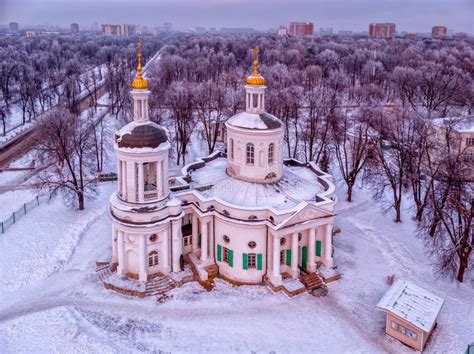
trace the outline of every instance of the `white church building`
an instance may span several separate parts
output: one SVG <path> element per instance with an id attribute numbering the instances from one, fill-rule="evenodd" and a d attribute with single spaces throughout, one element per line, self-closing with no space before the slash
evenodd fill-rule
<path id="1" fill-rule="evenodd" d="M 247 78 L 245 89 L 246 109 L 226 121 L 226 153 L 218 152 L 182 167 L 182 176 L 170 178 L 168 174 L 168 158 L 170 146 L 166 130 L 149 119 L 148 98 L 150 94 L 147 81 L 142 77 L 140 43 L 138 73 L 132 84 L 133 109 L 133 121 L 115 133 L 114 141 L 118 168 L 118 180 L 117 189 L 110 198 L 110 215 L 112 222 L 112 268 L 121 279 L 144 283 L 183 272 L 184 264 L 190 264 L 197 280 L 204 282 L 218 276 L 235 284 L 265 284 L 274 289 L 282 288 L 286 280 L 297 280 L 333 266 L 333 250 L 332 239 L 335 202 L 335 189 L 331 176 L 319 170 L 315 163 L 306 163 L 284 158 L 284 122 L 265 111 L 265 79 L 259 74 L 257 58 L 253 63 L 253 73 Z"/>

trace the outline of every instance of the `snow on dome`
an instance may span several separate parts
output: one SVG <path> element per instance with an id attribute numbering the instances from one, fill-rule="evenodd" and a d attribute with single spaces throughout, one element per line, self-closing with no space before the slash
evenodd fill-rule
<path id="1" fill-rule="evenodd" d="M 226 170 L 227 164 L 225 158 L 218 158 L 209 162 L 204 166 L 193 171 L 191 175 L 194 184 L 193 188 L 207 187 L 198 192 L 209 198 L 217 198 L 227 203 L 237 206 L 252 208 L 272 207 L 279 210 L 286 210 L 294 207 L 302 201 L 310 201 L 315 200 L 315 197 L 324 190 L 324 186 L 320 185 L 315 174 L 305 167 L 291 166 L 284 166 L 284 171 L 283 178 L 276 183 L 266 184 L 247 182 L 239 180 L 227 175 Z"/>
<path id="2" fill-rule="evenodd" d="M 258 114 L 259 113 L 240 112 L 230 118 L 227 122 L 227 124 L 237 127 L 241 128 L 261 130 L 268 130 L 281 128 L 283 126 L 283 122 L 279 119 L 272 115 L 266 112 Z"/>
<path id="3" fill-rule="evenodd" d="M 126 125 L 115 134 L 115 140 L 119 148 L 155 148 L 168 141 L 166 130 L 159 125 L 151 121 L 141 122 L 133 121 Z"/>
<path id="4" fill-rule="evenodd" d="M 444 301 L 445 300 L 409 282 L 405 281 L 399 280 L 390 288 L 377 305 L 377 308 L 387 311 L 401 318 L 424 331 L 428 332 L 433 328 Z"/>

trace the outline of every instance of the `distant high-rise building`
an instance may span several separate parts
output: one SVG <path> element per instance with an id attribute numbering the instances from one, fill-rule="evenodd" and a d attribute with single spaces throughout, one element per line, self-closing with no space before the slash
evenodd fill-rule
<path id="1" fill-rule="evenodd" d="M 10 22 L 9 25 L 9 30 L 12 32 L 18 32 L 19 30 L 19 24 L 16 22 Z"/>
<path id="2" fill-rule="evenodd" d="M 453 39 L 456 40 L 464 40 L 468 39 L 468 34 L 464 32 L 461 32 L 453 34 Z"/>
<path id="3" fill-rule="evenodd" d="M 447 37 L 447 27 L 443 26 L 436 26 L 432 27 L 432 38 L 439 39 L 443 39 Z"/>
<path id="4" fill-rule="evenodd" d="M 324 36 L 325 35 L 333 35 L 333 29 L 332 27 L 329 27 L 325 28 L 320 28 L 320 34 Z"/>
<path id="5" fill-rule="evenodd" d="M 163 29 L 166 32 L 171 32 L 172 30 L 172 23 L 168 22 L 166 22 L 165 24 L 164 22 Z"/>
<path id="6" fill-rule="evenodd" d="M 277 35 L 280 36 L 287 36 L 288 34 L 288 30 L 287 28 L 283 26 L 279 26 L 278 30 L 277 31 Z"/>
<path id="7" fill-rule="evenodd" d="M 79 25 L 76 23 L 72 23 L 71 26 L 71 33 L 79 33 Z"/>
<path id="8" fill-rule="evenodd" d="M 133 25 L 126 25 L 128 24 L 120 25 L 106 24 L 102 24 L 102 33 L 106 35 L 117 36 L 125 37 L 136 34 L 136 27 Z"/>
<path id="9" fill-rule="evenodd" d="M 314 34 L 314 26 L 312 22 L 291 22 L 289 28 L 289 34 L 297 37 L 310 36 Z"/>
<path id="10" fill-rule="evenodd" d="M 369 34 L 368 32 L 369 37 L 376 38 L 393 38 L 395 35 L 396 25 L 393 23 L 371 23 L 369 26 Z"/>
<path id="11" fill-rule="evenodd" d="M 417 36 L 416 33 L 406 33 L 404 37 L 405 39 L 414 40 L 418 37 Z"/>

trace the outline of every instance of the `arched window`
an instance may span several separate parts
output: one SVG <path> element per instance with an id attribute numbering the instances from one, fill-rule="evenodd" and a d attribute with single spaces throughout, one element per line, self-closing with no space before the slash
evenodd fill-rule
<path id="1" fill-rule="evenodd" d="M 230 146 L 229 148 L 230 152 L 230 156 L 233 161 L 234 159 L 234 141 L 231 137 L 230 142 Z"/>
<path id="2" fill-rule="evenodd" d="M 148 259 L 149 263 L 149 267 L 152 267 L 158 265 L 158 252 L 155 250 L 149 253 Z"/>
<path id="3" fill-rule="evenodd" d="M 254 146 L 252 143 L 248 143 L 246 146 L 246 163 L 249 164 L 254 164 Z"/>
<path id="4" fill-rule="evenodd" d="M 271 164 L 274 162 L 274 143 L 272 143 L 269 145 L 268 152 L 268 163 Z"/>

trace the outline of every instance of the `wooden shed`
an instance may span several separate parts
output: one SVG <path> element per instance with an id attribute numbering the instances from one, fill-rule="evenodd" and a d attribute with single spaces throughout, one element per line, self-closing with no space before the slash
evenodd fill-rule
<path id="1" fill-rule="evenodd" d="M 422 351 L 427 341 L 437 322 L 438 315 L 444 303 L 443 299 L 407 281 L 400 280 L 394 283 L 377 305 L 377 309 L 386 313 L 386 333 L 392 337 L 417 350 Z"/>

